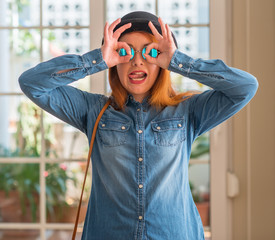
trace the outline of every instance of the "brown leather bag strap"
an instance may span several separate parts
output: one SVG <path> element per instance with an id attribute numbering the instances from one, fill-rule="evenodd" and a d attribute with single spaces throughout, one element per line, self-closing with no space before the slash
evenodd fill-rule
<path id="1" fill-rule="evenodd" d="M 83 184 L 80 198 L 78 208 L 77 214 L 74 227 L 72 238 L 72 240 L 75 240 L 77 229 L 80 212 L 82 200 L 85 184 L 88 170 L 91 156 L 92 151 L 97 129 L 98 124 L 105 110 L 106 110 L 110 103 L 111 102 L 109 98 L 108 100 L 100 112 L 96 120 L 93 131 L 91 140 L 90 145 L 87 161 L 85 174 Z"/>

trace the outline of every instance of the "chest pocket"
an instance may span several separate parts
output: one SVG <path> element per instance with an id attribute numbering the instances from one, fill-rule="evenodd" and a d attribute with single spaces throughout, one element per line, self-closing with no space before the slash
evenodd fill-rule
<path id="1" fill-rule="evenodd" d="M 184 119 L 182 118 L 171 118 L 173 119 L 168 119 L 156 121 L 151 122 L 151 126 L 154 134 L 154 140 L 156 145 L 165 146 L 172 146 L 177 144 L 185 140 L 185 132 Z"/>
<path id="2" fill-rule="evenodd" d="M 129 130 L 130 126 L 130 122 L 125 122 L 117 120 L 109 119 L 104 119 L 99 122 L 98 129 L 100 140 L 103 145 L 108 147 L 112 147 L 121 145 L 125 143 L 127 138 L 127 133 Z"/>

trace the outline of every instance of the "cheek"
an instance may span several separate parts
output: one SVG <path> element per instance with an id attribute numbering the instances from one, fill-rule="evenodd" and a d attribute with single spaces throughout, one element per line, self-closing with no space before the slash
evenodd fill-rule
<path id="1" fill-rule="evenodd" d="M 120 64 L 118 65 L 117 66 L 117 71 L 120 81 L 124 81 L 122 80 L 124 79 L 127 72 L 127 66 L 123 65 L 125 64 Z"/>
<path id="2" fill-rule="evenodd" d="M 158 66 L 155 65 L 150 68 L 152 69 L 150 69 L 153 74 L 152 73 L 152 77 L 155 81 L 157 77 L 158 77 L 160 69 Z"/>

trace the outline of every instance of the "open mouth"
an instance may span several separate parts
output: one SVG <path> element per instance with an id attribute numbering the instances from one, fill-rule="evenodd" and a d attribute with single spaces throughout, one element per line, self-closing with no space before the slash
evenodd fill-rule
<path id="1" fill-rule="evenodd" d="M 136 71 L 132 72 L 128 75 L 130 80 L 135 81 L 142 81 L 146 79 L 147 75 L 147 73 L 142 71 Z"/>

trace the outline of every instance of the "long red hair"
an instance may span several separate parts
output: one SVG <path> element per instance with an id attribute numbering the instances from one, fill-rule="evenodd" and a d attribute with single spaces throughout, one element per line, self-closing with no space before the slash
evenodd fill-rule
<path id="1" fill-rule="evenodd" d="M 168 106 L 174 106 L 187 99 L 195 93 L 190 91 L 182 93 L 177 94 L 173 88 L 171 80 L 170 71 L 165 69 L 161 68 L 158 76 L 155 82 L 150 91 L 149 103 L 153 106 L 159 109 L 160 108 Z M 112 90 L 111 94 L 114 98 L 115 102 L 119 109 L 124 109 L 124 105 L 128 95 L 128 93 L 121 83 L 118 75 L 116 66 L 109 69 L 109 83 Z M 150 38 L 153 42 L 157 42 L 154 36 L 148 33 L 144 32 L 139 32 Z"/>

